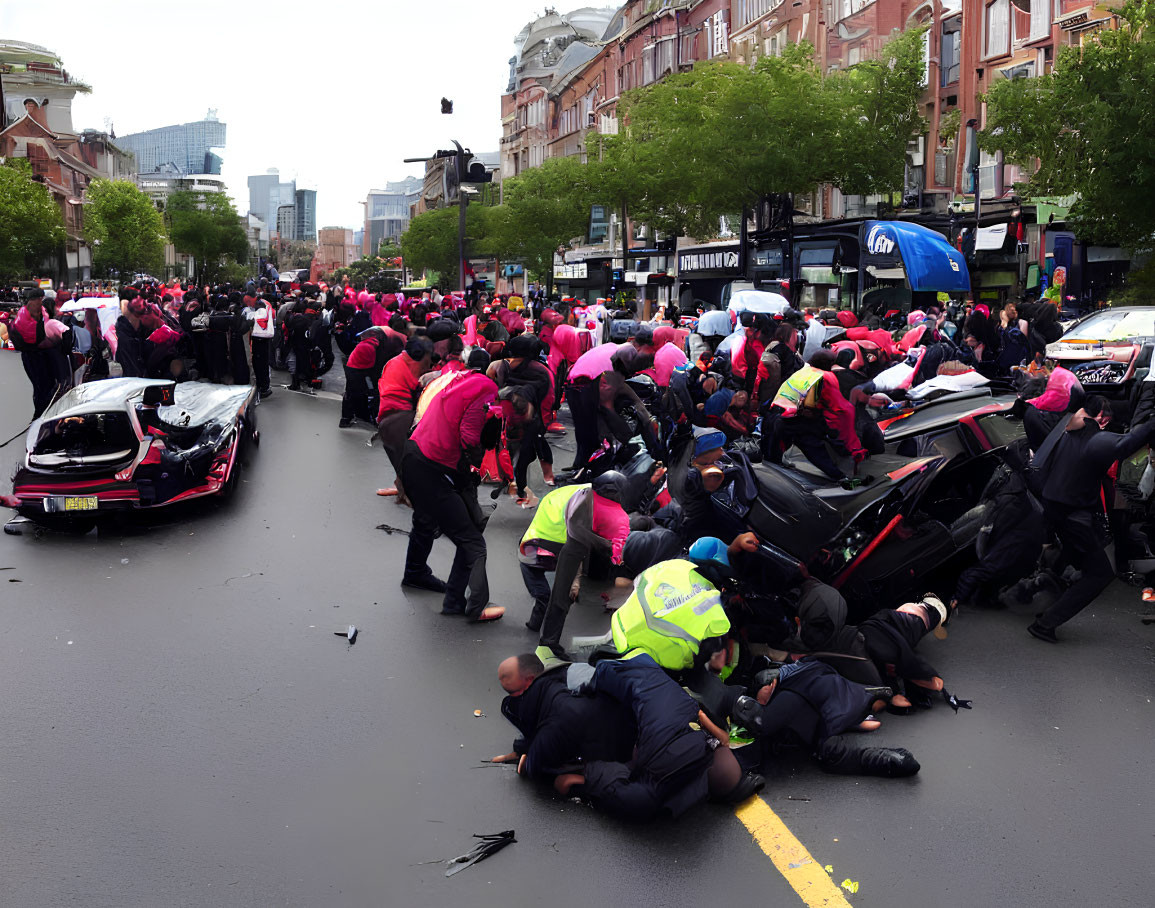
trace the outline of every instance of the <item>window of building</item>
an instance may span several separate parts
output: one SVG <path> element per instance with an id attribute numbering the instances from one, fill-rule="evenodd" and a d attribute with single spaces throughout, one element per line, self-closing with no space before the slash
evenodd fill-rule
<path id="1" fill-rule="evenodd" d="M 835 0 L 836 20 L 840 21 L 856 14 L 873 4 L 876 0 Z"/>
<path id="2" fill-rule="evenodd" d="M 984 58 L 998 56 L 1009 52 L 1010 31 L 1010 5 L 1009 0 L 994 0 L 985 7 L 984 48 Z"/>
<path id="3" fill-rule="evenodd" d="M 696 52 L 697 33 L 682 36 L 680 47 L 680 65 L 684 67 L 698 59 Z"/>
<path id="4" fill-rule="evenodd" d="M 47 178 L 49 169 L 49 160 L 47 152 L 42 146 L 30 142 L 27 146 L 27 156 L 31 166 L 34 176 L 42 178 Z"/>
<path id="5" fill-rule="evenodd" d="M 710 49 L 710 56 L 712 57 L 726 54 L 728 50 L 729 32 L 725 11 L 719 10 L 709 19 Z"/>
<path id="6" fill-rule="evenodd" d="M 961 18 L 955 17 L 943 23 L 943 28 L 941 54 L 941 71 L 940 84 L 944 87 L 958 81 L 960 66 L 961 37 L 960 32 Z"/>
<path id="7" fill-rule="evenodd" d="M 1045 37 L 1049 34 L 1051 25 L 1050 7 L 1052 0 L 1031 0 L 1030 13 L 1029 40 L 1034 41 Z"/>
<path id="8" fill-rule="evenodd" d="M 781 56 L 783 53 L 788 42 L 788 32 L 786 28 L 782 28 L 764 41 L 764 51 L 767 55 L 774 56 Z"/>

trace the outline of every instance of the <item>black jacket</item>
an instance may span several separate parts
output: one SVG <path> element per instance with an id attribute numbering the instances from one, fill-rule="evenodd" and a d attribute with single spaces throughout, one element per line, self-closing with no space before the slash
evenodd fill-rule
<path id="1" fill-rule="evenodd" d="M 540 675 L 520 697 L 507 696 L 502 702 L 502 713 L 518 729 L 525 742 L 514 748 L 527 754 L 526 774 L 539 778 L 555 775 L 574 763 L 603 760 L 621 761 L 630 759 L 637 733 L 631 710 L 606 695 L 574 696 L 566 684 L 566 670 L 552 670 Z"/>
<path id="2" fill-rule="evenodd" d="M 1070 431 L 1056 429 L 1039 450 L 1036 460 L 1045 476 L 1042 492 L 1043 501 L 1072 508 L 1100 510 L 1100 489 L 1106 473 L 1115 461 L 1127 458 L 1149 442 L 1155 431 L 1155 420 L 1122 435 L 1105 431 L 1088 419 L 1080 430 Z"/>
<path id="3" fill-rule="evenodd" d="M 146 363 L 145 342 L 141 329 L 134 328 L 129 320 L 125 315 L 120 315 L 115 324 L 115 330 L 117 338 L 117 347 L 116 360 L 121 366 L 124 377 L 146 377 Z"/>

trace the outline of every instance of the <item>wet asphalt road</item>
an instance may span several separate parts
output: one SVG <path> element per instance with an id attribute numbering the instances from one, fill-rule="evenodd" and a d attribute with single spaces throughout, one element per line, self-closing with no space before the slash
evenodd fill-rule
<path id="1" fill-rule="evenodd" d="M 576 905 L 804 904 L 729 810 L 705 805 L 671 825 L 631 829 L 533 789 L 507 769 L 478 761 L 508 749 L 513 732 L 500 717 L 496 662 L 533 644 L 513 548 L 529 517 L 504 498 L 489 526 L 493 600 L 511 607 L 505 622 L 477 627 L 438 615 L 438 598 L 397 587 L 405 539 L 373 528 L 379 523 L 408 526 L 407 512 L 371 493 L 391 478 L 383 451 L 366 447 L 368 429 L 338 430 L 335 401 L 280 392 L 259 408 L 263 442 L 234 501 L 165 512 L 133 530 L 76 537 L 0 537 L 0 593 L 0 906 L 309 906 Z M 1155 828 L 1150 785 L 1155 722 L 1155 628 L 1140 626 L 1138 591 L 1116 584 L 1050 647 L 1026 636 L 1027 613 L 975 613 L 953 622 L 948 640 L 922 644 L 958 695 L 975 699 L 975 710 L 954 715 L 944 706 L 911 718 L 888 717 L 870 742 L 909 745 L 924 765 L 918 778 L 900 781 L 829 777 L 804 764 L 781 767 L 763 796 L 820 864 L 862 885 L 847 901 L 861 906 L 1150 906 L 1155 900 Z M 30 393 L 15 353 L 0 352 L 0 440 L 28 422 Z M 471 835 L 515 828 L 519 843 L 449 880 L 433 861 L 467 851 Z M 571 615 L 567 631 L 596 634 L 608 626 L 592 587 Z M 22 449 L 19 441 L 0 451 L 4 483 Z M 354 648 L 333 635 L 350 623 L 362 629 Z M 452 552 L 439 541 L 433 566 L 443 573 Z"/>

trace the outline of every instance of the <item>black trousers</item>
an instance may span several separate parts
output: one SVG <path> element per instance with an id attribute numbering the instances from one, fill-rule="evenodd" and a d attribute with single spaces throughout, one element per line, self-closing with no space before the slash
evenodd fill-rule
<path id="1" fill-rule="evenodd" d="M 38 418 L 50 404 L 56 388 L 57 384 L 54 366 L 48 355 L 47 351 L 37 349 L 22 352 L 21 357 L 23 366 L 32 386 L 33 394 L 34 418 Z"/>
<path id="2" fill-rule="evenodd" d="M 252 365 L 256 387 L 261 394 L 270 391 L 270 351 L 272 342 L 272 338 L 265 338 L 251 337 Z"/>
<path id="3" fill-rule="evenodd" d="M 558 551 L 556 557 L 541 556 L 537 565 L 531 565 L 523 562 L 520 566 L 524 583 L 534 602 L 530 618 L 527 625 L 532 629 L 541 631 L 540 644 L 554 647 L 559 646 L 566 618 L 571 605 L 569 595 L 570 589 L 590 551 L 589 545 L 570 540 L 563 544 Z M 546 577 L 547 571 L 555 571 L 555 577 L 552 591 Z"/>
<path id="4" fill-rule="evenodd" d="M 406 442 L 401 467 L 404 487 L 413 507 L 413 521 L 406 558 L 405 576 L 413 579 L 429 574 L 427 560 L 438 530 L 456 545 L 456 554 L 446 584 L 442 610 L 444 614 L 461 614 L 476 619 L 488 604 L 489 592 L 486 568 L 486 544 L 483 534 L 484 523 L 477 500 L 476 485 L 463 481 L 456 472 L 425 457 L 415 443 Z"/>
<path id="5" fill-rule="evenodd" d="M 566 386 L 565 399 L 569 406 L 574 425 L 574 431 L 576 448 L 573 463 L 574 468 L 579 469 L 587 463 L 601 441 L 598 431 L 599 388 L 597 380 L 579 385 L 571 384 Z"/>
<path id="6" fill-rule="evenodd" d="M 1081 577 L 1065 590 L 1062 594 L 1036 621 L 1039 626 L 1053 630 L 1072 618 L 1095 599 L 1109 585 L 1115 574 L 1105 549 L 1105 544 L 1097 528 L 1094 512 L 1084 509 L 1071 509 L 1045 501 L 1044 515 L 1060 540 L 1064 560 L 1081 571 Z"/>
<path id="7" fill-rule="evenodd" d="M 830 478 L 836 480 L 844 479 L 845 475 L 833 460 L 826 445 L 827 431 L 825 424 L 819 420 L 796 416 L 788 417 L 772 409 L 763 419 L 762 440 L 763 457 L 774 463 L 781 464 L 783 451 L 792 445 L 797 446 L 807 459 Z"/>
<path id="8" fill-rule="evenodd" d="M 346 384 L 345 390 L 342 400 L 341 419 L 350 419 L 354 417 L 370 422 L 375 422 L 374 415 L 370 412 L 369 403 L 372 374 L 372 369 L 357 369 L 344 365 Z"/>
<path id="9" fill-rule="evenodd" d="M 292 348 L 294 360 L 294 368 L 291 385 L 297 387 L 302 381 L 309 385 L 314 377 L 314 371 L 310 359 L 312 347 L 306 340 L 292 343 Z"/>

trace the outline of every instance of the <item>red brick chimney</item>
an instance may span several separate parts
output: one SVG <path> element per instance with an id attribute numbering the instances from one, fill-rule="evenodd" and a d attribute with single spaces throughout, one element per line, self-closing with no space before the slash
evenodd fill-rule
<path id="1" fill-rule="evenodd" d="M 34 99 L 30 98 L 26 98 L 24 102 L 25 109 L 31 118 L 46 129 L 48 129 L 45 107 L 47 106 L 47 98 L 43 103 L 39 103 Z"/>

